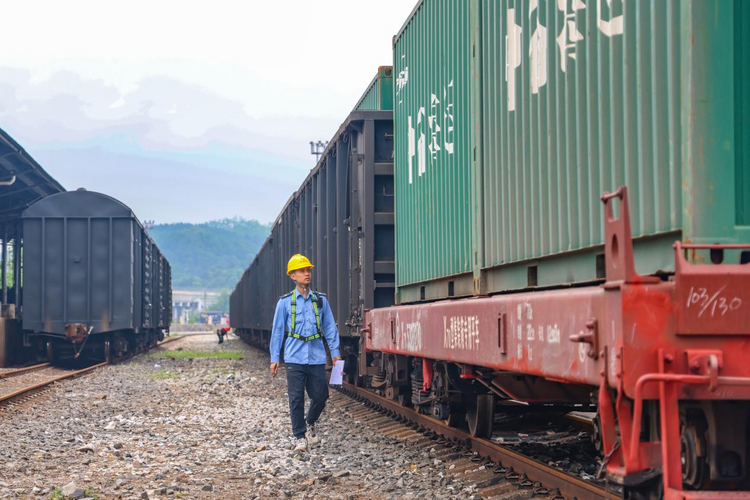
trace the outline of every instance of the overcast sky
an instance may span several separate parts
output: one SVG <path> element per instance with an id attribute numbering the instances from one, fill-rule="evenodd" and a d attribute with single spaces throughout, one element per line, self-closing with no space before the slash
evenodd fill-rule
<path id="1" fill-rule="evenodd" d="M 309 151 L 309 140 L 329 139 L 373 78 L 378 66 L 392 64 L 391 42 L 417 0 L 191 1 L 67 2 L 26 0 L 4 4 L 0 48 L 0 127 L 10 134 L 49 172 L 68 189 L 83 187 L 112 195 L 130 206 L 142 220 L 195 222 L 237 216 L 271 222 L 315 162 Z"/>

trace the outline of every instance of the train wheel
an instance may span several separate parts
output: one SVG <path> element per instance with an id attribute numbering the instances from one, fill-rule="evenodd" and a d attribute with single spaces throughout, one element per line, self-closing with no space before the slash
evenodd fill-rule
<path id="1" fill-rule="evenodd" d="M 699 418 L 694 415 L 684 415 L 681 424 L 681 448 L 682 478 L 684 484 L 696 489 L 700 489 L 704 487 L 709 475 L 708 465 L 706 456 L 708 448 L 704 438 L 708 432 L 708 426 L 703 418 Z"/>
<path id="2" fill-rule="evenodd" d="M 120 335 L 116 333 L 113 337 L 114 351 L 114 358 L 118 359 L 125 355 L 127 351 L 127 340 Z"/>
<path id="3" fill-rule="evenodd" d="M 432 417 L 438 420 L 442 420 L 447 425 L 454 427 L 460 427 L 464 424 L 466 417 L 466 409 L 461 403 L 449 403 L 434 401 L 430 408 L 430 413 Z"/>
<path id="4" fill-rule="evenodd" d="M 347 382 L 351 384 L 355 384 L 359 381 L 358 368 L 358 364 L 356 356 L 352 355 L 346 357 L 345 368 L 345 377 Z"/>
<path id="5" fill-rule="evenodd" d="M 601 431 L 601 421 L 600 416 L 598 410 L 593 421 L 591 437 L 591 441 L 599 454 L 602 455 L 603 453 L 603 447 Z"/>
<path id="6" fill-rule="evenodd" d="M 655 478 L 645 484 L 635 487 L 625 487 L 623 490 L 623 500 L 661 500 L 664 498 L 663 491 L 663 486 L 661 476 L 657 475 Z"/>
<path id="7" fill-rule="evenodd" d="M 452 427 L 460 427 L 465 421 L 466 415 L 464 407 L 456 408 L 449 408 L 449 413 L 447 417 L 443 421 L 448 425 Z"/>
<path id="8" fill-rule="evenodd" d="M 47 341 L 46 345 L 47 361 L 53 364 L 56 360 L 55 355 L 56 354 L 54 346 L 52 341 Z"/>
<path id="9" fill-rule="evenodd" d="M 469 429 L 472 436 L 482 438 L 487 438 L 491 437 L 493 431 L 495 411 L 495 398 L 494 394 L 483 394 L 471 399 L 467 409 L 467 417 Z"/>

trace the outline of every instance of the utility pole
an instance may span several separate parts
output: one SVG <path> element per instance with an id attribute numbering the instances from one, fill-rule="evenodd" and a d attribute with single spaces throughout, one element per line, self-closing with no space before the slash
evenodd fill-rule
<path id="1" fill-rule="evenodd" d="M 315 141 L 310 141 L 311 154 L 316 156 L 316 163 L 319 161 L 320 157 L 323 153 L 329 142 L 330 141 L 324 141 L 326 142 L 321 141 L 313 142 Z"/>

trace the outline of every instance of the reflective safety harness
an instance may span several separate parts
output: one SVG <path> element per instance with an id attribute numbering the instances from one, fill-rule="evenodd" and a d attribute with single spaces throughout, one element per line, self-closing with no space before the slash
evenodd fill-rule
<path id="1" fill-rule="evenodd" d="M 296 295 L 295 291 L 291 291 L 291 331 L 285 331 L 286 335 L 289 337 L 301 340 L 306 342 L 322 338 L 322 333 L 320 316 L 318 304 L 319 297 L 314 292 L 311 291 L 311 297 L 316 320 L 317 329 L 317 333 L 307 337 L 300 335 L 295 332 L 296 316 Z M 320 298 L 321 302 L 322 305 L 322 298 Z"/>

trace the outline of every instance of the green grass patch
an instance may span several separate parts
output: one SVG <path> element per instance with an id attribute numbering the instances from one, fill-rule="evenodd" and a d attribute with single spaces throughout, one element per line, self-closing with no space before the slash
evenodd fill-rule
<path id="1" fill-rule="evenodd" d="M 172 372 L 168 370 L 163 370 L 149 375 L 149 378 L 156 379 L 176 379 L 180 377 L 179 373 Z"/>
<path id="2" fill-rule="evenodd" d="M 64 500 L 64 496 L 60 487 L 59 487 L 54 488 L 50 493 L 50 497 L 48 497 L 52 500 Z"/>
<path id="3" fill-rule="evenodd" d="M 88 489 L 84 490 L 84 496 L 88 498 L 93 498 L 94 500 L 98 500 L 99 496 L 94 490 L 86 488 Z"/>
<path id="4" fill-rule="evenodd" d="M 244 359 L 244 355 L 240 352 L 227 350 L 221 351 L 206 351 L 184 350 L 170 350 L 168 351 L 156 352 L 149 355 L 153 358 L 187 359 Z"/>

